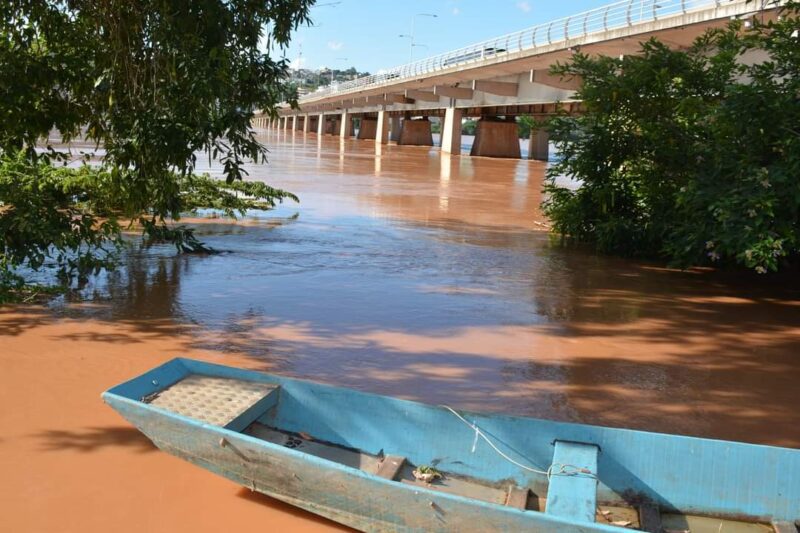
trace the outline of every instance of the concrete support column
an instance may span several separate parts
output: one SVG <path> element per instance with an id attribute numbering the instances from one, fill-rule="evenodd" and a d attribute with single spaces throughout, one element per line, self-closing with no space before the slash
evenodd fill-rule
<path id="1" fill-rule="evenodd" d="M 363 117 L 360 123 L 360 127 L 357 138 L 360 139 L 375 139 L 376 137 L 377 123 L 376 119 L 372 118 Z"/>
<path id="2" fill-rule="evenodd" d="M 461 144 L 462 110 L 454 107 L 448 107 L 445 111 L 444 119 L 442 124 L 441 139 L 441 152 L 460 155 L 461 151 Z"/>
<path id="3" fill-rule="evenodd" d="M 433 146 L 433 142 L 431 128 L 431 122 L 427 119 L 415 120 L 405 119 L 402 123 L 398 145 L 410 145 Z"/>
<path id="4" fill-rule="evenodd" d="M 323 114 L 319 114 L 318 116 L 317 127 L 317 134 L 318 136 L 322 136 L 324 134 L 325 130 L 325 115 Z"/>
<path id="5" fill-rule="evenodd" d="M 353 121 L 351 116 L 346 110 L 342 110 L 340 121 L 340 130 L 339 134 L 343 140 L 350 137 L 353 135 Z"/>
<path id="6" fill-rule="evenodd" d="M 384 109 L 381 109 L 378 113 L 377 123 L 376 128 L 376 134 L 375 139 L 378 144 L 388 144 L 389 126 L 389 117 Z"/>
<path id="7" fill-rule="evenodd" d="M 310 118 L 309 114 L 305 114 L 304 116 L 303 125 L 303 131 L 304 133 L 308 133 L 310 129 Z"/>
<path id="8" fill-rule="evenodd" d="M 298 129 L 297 125 L 298 121 L 298 117 L 297 115 L 293 115 L 292 120 L 292 130 L 294 131 Z"/>
<path id="9" fill-rule="evenodd" d="M 399 142 L 401 133 L 402 122 L 402 118 L 398 116 L 392 116 L 390 119 L 390 140 L 397 142 Z"/>
<path id="10" fill-rule="evenodd" d="M 531 130 L 529 142 L 528 157 L 530 159 L 541 161 L 549 161 L 549 133 L 545 130 Z"/>
<path id="11" fill-rule="evenodd" d="M 284 130 L 288 130 L 289 122 L 289 118 L 290 117 L 287 116 L 283 117 L 283 128 Z"/>
<path id="12" fill-rule="evenodd" d="M 513 120 L 503 120 L 492 118 L 481 118 L 477 124 L 475 138 L 470 155 L 477 156 L 508 158 L 520 158 L 521 154 L 517 123 Z"/>

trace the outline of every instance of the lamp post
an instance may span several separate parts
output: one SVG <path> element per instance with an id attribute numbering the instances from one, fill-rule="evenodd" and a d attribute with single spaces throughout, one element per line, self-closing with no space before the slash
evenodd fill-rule
<path id="1" fill-rule="evenodd" d="M 415 21 L 417 17 L 427 17 L 438 18 L 438 15 L 434 14 L 426 13 L 418 13 L 412 16 L 411 25 L 411 32 L 407 35 L 403 34 L 398 37 L 409 38 L 410 40 L 410 62 L 413 62 L 414 48 L 416 46 L 424 46 L 415 44 Z"/>

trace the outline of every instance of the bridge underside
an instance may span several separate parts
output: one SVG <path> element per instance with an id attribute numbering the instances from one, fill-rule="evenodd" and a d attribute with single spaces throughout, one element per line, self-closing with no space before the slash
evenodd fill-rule
<path id="1" fill-rule="evenodd" d="M 654 36 L 675 49 L 686 48 L 707 29 L 722 27 L 733 17 L 743 18 L 757 15 L 762 18 L 775 16 L 775 10 L 760 10 L 744 0 L 732 0 L 726 3 L 693 0 L 711 6 L 601 32 L 588 33 L 554 43 L 511 51 L 507 40 L 505 49 L 495 47 L 489 56 L 450 65 L 445 61 L 431 71 L 411 76 L 388 76 L 384 79 L 363 84 L 356 80 L 309 95 L 302 99 L 298 109 L 283 108 L 274 122 L 257 115 L 256 125 L 298 129 L 305 131 L 349 137 L 355 134 L 353 119 L 359 119 L 358 139 L 373 139 L 380 144 L 394 140 L 401 144 L 433 145 L 430 117 L 441 122 L 441 147 L 444 152 L 460 154 L 462 118 L 479 118 L 471 155 L 502 157 L 521 157 L 513 117 L 526 116 L 542 119 L 557 113 L 581 113 L 581 103 L 575 98 L 580 79 L 562 79 L 549 73 L 550 65 L 568 60 L 575 51 L 596 55 L 618 56 L 638 53 L 642 42 Z M 547 160 L 548 140 L 545 131 L 533 131 L 530 138 L 529 158 Z M 316 129 L 305 126 L 314 122 L 318 125 Z M 658 4 L 674 3 L 678 0 L 666 0 Z"/>

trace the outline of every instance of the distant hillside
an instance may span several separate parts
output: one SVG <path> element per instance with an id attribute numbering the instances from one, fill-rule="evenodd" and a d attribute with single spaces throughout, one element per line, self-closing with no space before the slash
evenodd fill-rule
<path id="1" fill-rule="evenodd" d="M 303 69 L 292 70 L 290 79 L 292 83 L 296 85 L 300 94 L 306 94 L 314 91 L 321 86 L 328 86 L 331 82 L 338 83 L 348 81 L 364 76 L 370 75 L 370 72 L 359 72 L 354 66 L 344 70 L 333 69 L 332 71 L 326 68 L 317 70 Z"/>

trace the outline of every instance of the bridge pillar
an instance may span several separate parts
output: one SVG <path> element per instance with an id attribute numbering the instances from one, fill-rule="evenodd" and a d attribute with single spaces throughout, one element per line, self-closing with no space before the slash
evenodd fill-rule
<path id="1" fill-rule="evenodd" d="M 461 151 L 461 142 L 462 110 L 454 107 L 448 107 L 445 111 L 445 116 L 442 124 L 441 141 L 441 152 L 460 155 Z"/>
<path id="2" fill-rule="evenodd" d="M 545 162 L 549 160 L 549 133 L 545 130 L 541 129 L 539 130 L 531 130 L 529 142 L 528 158 L 531 159 Z"/>
<path id="3" fill-rule="evenodd" d="M 308 133 L 310 128 L 309 127 L 310 118 L 309 114 L 304 114 L 303 117 L 303 127 L 302 131 L 305 133 Z"/>
<path id="4" fill-rule="evenodd" d="M 289 118 L 291 117 L 285 116 L 283 120 L 283 128 L 284 130 L 288 130 L 289 124 Z"/>
<path id="5" fill-rule="evenodd" d="M 475 138 L 470 155 L 477 156 L 507 158 L 520 158 L 521 154 L 517 123 L 513 120 L 502 120 L 494 118 L 481 118 L 477 124 Z"/>
<path id="6" fill-rule="evenodd" d="M 358 134 L 357 139 L 376 139 L 377 123 L 377 119 L 364 117 L 361 120 L 360 128 Z"/>
<path id="7" fill-rule="evenodd" d="M 319 114 L 317 118 L 317 134 L 318 136 L 322 136 L 324 134 L 325 130 L 325 115 L 323 114 Z"/>
<path id="8" fill-rule="evenodd" d="M 376 127 L 376 132 L 375 137 L 376 143 L 383 144 L 388 144 L 389 124 L 389 117 L 384 109 L 378 111 L 378 115 Z"/>
<path id="9" fill-rule="evenodd" d="M 346 110 L 342 110 L 342 113 L 340 119 L 340 130 L 339 134 L 341 138 L 345 139 L 351 137 L 353 134 L 353 121 L 351 116 Z"/>
<path id="10" fill-rule="evenodd" d="M 297 115 L 293 115 L 292 120 L 292 128 L 290 128 L 294 131 L 298 129 L 298 117 Z"/>
<path id="11" fill-rule="evenodd" d="M 402 119 L 398 116 L 392 116 L 390 119 L 390 140 L 397 142 L 399 142 L 401 137 Z"/>
<path id="12" fill-rule="evenodd" d="M 330 135 L 337 136 L 339 135 L 339 123 L 338 119 L 334 116 L 326 117 L 325 129 L 325 133 Z"/>
<path id="13" fill-rule="evenodd" d="M 400 145 L 412 145 L 433 146 L 433 142 L 431 128 L 431 122 L 426 118 L 419 120 L 413 120 L 409 119 L 403 120 L 398 143 Z"/>

